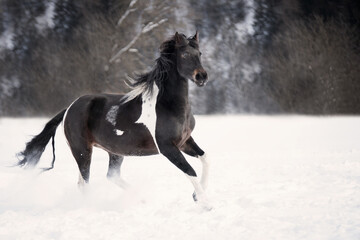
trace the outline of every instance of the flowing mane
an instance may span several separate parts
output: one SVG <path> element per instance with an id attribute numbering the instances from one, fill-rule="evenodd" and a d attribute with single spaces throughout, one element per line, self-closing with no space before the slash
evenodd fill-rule
<path id="1" fill-rule="evenodd" d="M 162 43 L 160 47 L 160 57 L 155 60 L 156 63 L 152 70 L 144 74 L 140 74 L 134 79 L 129 77 L 127 82 L 128 86 L 133 89 L 122 98 L 123 102 L 128 102 L 139 96 L 143 94 L 151 95 L 152 93 L 154 84 L 156 84 L 160 92 L 162 91 L 162 84 L 168 77 L 168 73 L 173 63 L 172 56 L 175 52 L 175 41 L 174 36 Z"/>

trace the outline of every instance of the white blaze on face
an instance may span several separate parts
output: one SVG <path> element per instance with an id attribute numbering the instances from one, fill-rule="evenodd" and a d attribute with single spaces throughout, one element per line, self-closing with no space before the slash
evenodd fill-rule
<path id="1" fill-rule="evenodd" d="M 157 99 L 157 98 L 159 91 L 158 87 L 154 83 L 152 93 L 148 92 L 143 93 L 142 98 L 142 110 L 140 118 L 135 122 L 138 123 L 142 123 L 147 127 L 151 134 L 153 138 L 155 144 L 159 152 L 159 149 L 155 138 L 156 122 L 157 118 L 156 113 L 156 108 L 155 110 Z"/>

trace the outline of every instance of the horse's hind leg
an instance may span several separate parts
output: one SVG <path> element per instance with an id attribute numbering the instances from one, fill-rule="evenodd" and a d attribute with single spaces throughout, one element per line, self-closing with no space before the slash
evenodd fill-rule
<path id="1" fill-rule="evenodd" d="M 119 186 L 125 189 L 126 187 L 127 189 L 128 185 L 121 177 L 121 173 L 120 169 L 123 162 L 124 157 L 119 155 L 114 155 L 116 154 L 109 153 L 109 165 L 107 174 L 107 178 Z"/>
<path id="2" fill-rule="evenodd" d="M 81 187 L 85 185 L 85 183 L 89 183 L 90 172 L 90 168 L 92 152 L 92 146 L 90 146 L 86 144 L 77 144 L 76 146 L 72 145 L 69 143 L 72 153 L 78 165 L 79 170 L 80 172 L 78 184 L 80 188 Z"/>

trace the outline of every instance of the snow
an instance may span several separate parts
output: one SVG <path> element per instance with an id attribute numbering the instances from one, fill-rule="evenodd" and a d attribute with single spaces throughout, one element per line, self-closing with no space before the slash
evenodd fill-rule
<path id="1" fill-rule="evenodd" d="M 0 92 L 3 97 L 12 97 L 15 93 L 17 89 L 21 86 L 21 84 L 18 78 L 14 76 L 10 78 L 7 78 L 3 77 L 0 82 Z M 0 95 L 0 99 L 2 98 Z"/>
<path id="2" fill-rule="evenodd" d="M 14 46 L 13 37 L 14 39 L 14 34 L 12 29 L 10 28 L 3 32 L 0 36 L 0 53 L 5 50 L 13 50 Z"/>
<path id="3" fill-rule="evenodd" d="M 42 33 L 45 29 L 49 28 L 53 28 L 55 25 L 54 21 L 55 7 L 55 3 L 54 1 L 50 1 L 48 5 L 47 3 L 47 7 L 46 10 L 44 14 L 36 18 L 36 26 L 40 33 Z"/>
<path id="4" fill-rule="evenodd" d="M 94 151 L 89 185 L 83 193 L 77 188 L 78 170 L 65 141 L 60 124 L 56 137 L 56 159 L 54 170 L 40 174 L 38 170 L 25 170 L 12 166 L 16 160 L 14 156 L 34 134 L 40 132 L 48 119 L 0 119 L 0 239 L 55 239 L 176 239 L 318 239 L 360 239 L 360 117 L 316 117 L 282 116 L 278 117 L 260 116 L 197 116 L 197 125 L 193 136 L 211 160 L 208 196 L 214 208 L 210 211 L 203 211 L 192 200 L 192 186 L 188 179 L 166 159 L 160 156 L 125 158 L 121 175 L 131 186 L 129 190 L 123 190 L 111 182 L 106 180 L 107 154 L 101 150 Z M 52 158 L 50 143 L 38 167 L 49 167 Z M 188 157 L 189 161 L 200 174 L 201 165 L 198 160 Z"/>
<path id="5" fill-rule="evenodd" d="M 249 35 L 253 35 L 255 32 L 253 25 L 255 20 L 255 10 L 254 1 L 252 0 L 248 0 L 250 1 L 246 1 L 246 7 L 247 13 L 245 17 L 244 21 L 235 24 L 235 26 L 236 34 L 239 41 L 243 42 L 241 43 L 246 43 Z"/>
<path id="6" fill-rule="evenodd" d="M 261 68 L 259 64 L 256 62 L 249 63 L 251 64 L 244 63 L 241 70 L 243 74 L 243 78 L 245 81 L 252 82 L 255 80 L 256 75 L 257 75 L 261 72 Z"/>

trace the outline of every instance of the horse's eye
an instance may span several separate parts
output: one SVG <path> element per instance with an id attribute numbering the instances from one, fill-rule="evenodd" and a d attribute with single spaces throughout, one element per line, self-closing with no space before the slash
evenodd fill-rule
<path id="1" fill-rule="evenodd" d="M 199 52 L 200 56 L 202 55 L 202 52 Z"/>
<path id="2" fill-rule="evenodd" d="M 185 58 L 189 56 L 189 53 L 185 53 L 187 52 L 181 54 L 182 59 L 183 58 Z"/>

